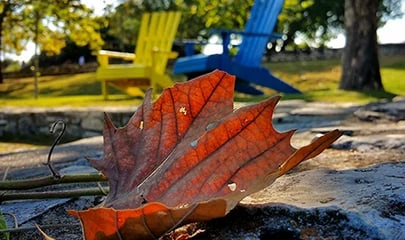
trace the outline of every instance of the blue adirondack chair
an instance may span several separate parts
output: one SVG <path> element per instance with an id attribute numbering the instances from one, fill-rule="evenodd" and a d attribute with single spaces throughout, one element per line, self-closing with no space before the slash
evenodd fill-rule
<path id="1" fill-rule="evenodd" d="M 277 19 L 285 0 L 256 0 L 252 8 L 250 17 L 246 24 L 244 31 L 218 30 L 222 37 L 223 41 L 222 46 L 223 50 L 222 54 L 205 55 L 200 54 L 178 58 L 175 63 L 173 69 L 173 73 L 178 74 L 184 74 L 190 77 L 196 76 L 218 69 L 225 71 L 236 76 L 237 79 L 235 89 L 236 91 L 254 95 L 260 95 L 264 93 L 253 86 L 252 83 L 273 89 L 280 92 L 289 93 L 299 93 L 300 91 L 276 77 L 267 69 L 260 66 L 262 58 L 269 40 L 273 35 L 273 30 L 276 24 Z M 235 57 L 230 57 L 228 46 L 230 42 L 230 35 L 234 33 L 242 35 L 242 42 Z"/>

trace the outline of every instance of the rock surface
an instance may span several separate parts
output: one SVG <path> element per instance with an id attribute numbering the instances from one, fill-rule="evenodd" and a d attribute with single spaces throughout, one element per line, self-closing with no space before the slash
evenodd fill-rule
<path id="1" fill-rule="evenodd" d="M 327 169 L 298 172 L 279 178 L 274 184 L 262 191 L 246 198 L 242 202 L 247 207 L 252 204 L 261 204 L 269 214 L 277 209 L 284 210 L 292 217 L 299 212 L 303 217 L 311 215 L 319 221 L 312 225 L 314 232 L 309 233 L 302 230 L 306 223 L 301 223 L 301 227 L 288 223 L 283 226 L 278 224 L 279 229 L 296 229 L 295 232 L 300 233 L 300 237 L 306 239 L 310 237 L 315 237 L 320 233 L 320 229 L 330 228 L 331 221 L 335 221 L 340 225 L 338 231 L 326 233 L 334 238 L 350 238 L 359 239 L 363 238 L 374 239 L 405 239 L 405 158 L 403 163 L 384 163 L 365 168 L 338 171 Z M 322 217 L 327 217 L 326 221 L 321 221 Z"/>
<path id="2" fill-rule="evenodd" d="M 274 184 L 262 191 L 248 197 L 226 217 L 196 225 L 205 232 L 196 235 L 195 239 L 405 239 L 405 113 L 405 101 L 401 99 L 391 102 L 382 102 L 364 106 L 346 105 L 332 105 L 328 103 L 307 103 L 300 101 L 286 101 L 280 103 L 274 118 L 275 127 L 281 131 L 293 128 L 299 129 L 293 139 L 293 145 L 298 147 L 308 143 L 317 135 L 335 128 L 341 128 L 346 134 L 318 157 L 303 163 L 288 174 L 278 179 Z M 77 221 L 66 214 L 65 209 L 84 209 L 96 205 L 99 199 L 95 197 L 77 198 L 46 208 L 41 208 L 41 212 L 26 218 L 24 226 L 32 226 L 33 222 L 44 225 L 51 225 L 43 229 L 57 239 L 81 239 L 80 228 Z M 86 167 L 81 167 L 84 156 L 100 156 L 102 137 L 96 137 L 82 140 L 61 146 L 55 157 L 57 167 L 72 171 L 82 171 Z M 34 168 L 46 159 L 47 149 L 40 149 L 21 152 L 5 153 L 0 155 L 0 170 L 11 165 L 17 169 L 10 173 L 9 177 L 28 177 L 46 173 L 46 167 Z M 28 231 L 12 233 L 12 238 L 20 239 L 41 238 L 35 228 Z M 6 212 L 13 203 L 0 204 L 0 209 Z M 10 228 L 13 220 L 6 216 Z M 55 229 L 54 224 L 65 224 Z M 35 206 L 27 203 L 26 208 Z M 24 208 L 18 208 L 20 212 L 24 212 Z M 16 215 L 22 214 L 14 211 Z"/>
<path id="3" fill-rule="evenodd" d="M 2 175 L 6 168 L 10 168 L 9 178 L 10 177 L 14 179 L 16 177 L 21 178 L 32 177 L 42 175 L 48 171 L 44 168 L 43 163 L 46 163 L 49 152 L 50 151 L 48 147 L 40 147 L 35 149 L 23 150 L 12 152 L 0 153 L 0 175 Z M 73 142 L 56 146 L 50 159 L 58 166 L 59 165 L 63 166 L 71 164 L 80 158 L 87 157 L 94 157 L 102 155 L 102 137 L 99 136 L 83 139 Z M 14 175 L 13 170 L 17 170 Z"/>

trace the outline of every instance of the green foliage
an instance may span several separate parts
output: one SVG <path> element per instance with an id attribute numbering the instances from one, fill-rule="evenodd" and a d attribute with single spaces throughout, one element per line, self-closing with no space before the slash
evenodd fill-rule
<path id="1" fill-rule="evenodd" d="M 381 57 L 381 74 L 385 91 L 363 92 L 345 91 L 337 90 L 341 73 L 340 59 L 312 61 L 305 61 L 272 63 L 264 64 L 276 75 L 304 92 L 303 94 L 295 95 L 284 95 L 282 99 L 302 99 L 310 101 L 341 101 L 364 102 L 375 101 L 382 98 L 391 98 L 395 95 L 405 96 L 405 85 L 402 84 L 405 74 L 405 60 L 403 56 Z M 117 95 L 118 91 L 112 91 L 114 94 L 109 101 L 104 101 L 101 95 L 100 83 L 95 80 L 95 73 L 87 73 L 83 74 L 54 76 L 40 76 L 39 81 L 40 99 L 32 99 L 32 78 L 12 79 L 5 79 L 4 84 L 0 85 L 0 106 L 20 106 L 24 107 L 31 106 L 51 107 L 58 106 L 75 106 L 112 105 L 134 105 L 140 103 L 140 99 L 132 98 L 125 95 Z M 238 100 L 257 101 L 266 97 L 255 98 L 255 97 L 238 94 Z M 275 92 L 267 88 L 262 90 L 268 95 L 276 94 Z"/>
<path id="2" fill-rule="evenodd" d="M 275 63 L 266 64 L 272 71 L 276 75 L 301 90 L 304 94 L 292 95 L 285 95 L 284 99 L 303 99 L 309 101 L 337 101 L 366 102 L 375 101 L 384 98 L 390 99 L 397 95 L 401 96 L 405 96 L 405 86 L 401 85 L 403 79 L 405 75 L 405 57 L 401 56 L 391 56 L 381 57 L 381 75 L 385 91 L 348 91 L 338 90 L 338 87 L 342 70 L 339 59 L 295 62 Z M 274 93 L 266 90 L 269 94 Z"/>
<path id="3" fill-rule="evenodd" d="M 344 1 L 307 0 L 286 0 L 283 10 L 279 18 L 279 25 L 278 30 L 283 32 L 287 37 L 284 45 L 292 44 L 294 40 L 298 35 L 302 38 L 312 41 L 316 41 L 321 47 L 325 42 L 333 37 L 335 32 L 331 31 L 331 29 L 341 28 L 343 23 Z"/>
<path id="4" fill-rule="evenodd" d="M 110 42 L 106 43 L 109 44 L 103 48 L 124 51 L 129 51 L 127 46 L 133 47 L 136 42 L 137 37 L 140 26 L 142 11 L 133 1 L 129 1 L 121 4 L 116 7 L 114 12 L 110 13 L 106 18 L 108 23 L 106 26 L 104 37 L 107 38 L 112 38 Z"/>
<path id="5" fill-rule="evenodd" d="M 137 38 L 137 33 L 141 16 L 144 11 L 173 10 L 178 10 L 182 12 L 182 16 L 180 26 L 177 34 L 177 38 L 182 39 L 194 39 L 200 37 L 206 37 L 207 33 L 207 29 L 217 28 L 222 29 L 243 29 L 250 14 L 250 10 L 254 3 L 254 0 L 217 0 L 213 1 L 193 0 L 147 0 L 143 1 L 125 1 L 116 7 L 107 18 L 109 23 L 107 27 L 108 36 L 104 35 L 104 39 L 113 38 L 114 43 L 109 43 L 108 49 L 118 45 L 119 50 L 129 49 L 133 50 L 133 47 Z M 279 17 L 278 29 L 277 31 L 285 35 L 283 46 L 291 46 L 293 49 L 299 47 L 295 45 L 294 40 L 297 36 L 305 40 L 301 47 L 323 47 L 327 41 L 334 37 L 339 33 L 343 31 L 344 9 L 344 0 L 337 1 L 319 0 L 285 0 L 283 10 Z M 379 0 L 380 5 L 378 13 L 381 27 L 389 17 L 396 17 L 401 15 L 401 0 Z"/>
<path id="6" fill-rule="evenodd" d="M 402 2 L 404 1 L 398 0 L 379 0 L 379 3 L 377 12 L 377 16 L 379 23 L 379 27 L 383 26 L 386 22 L 389 19 L 402 17 L 404 13 L 404 12 L 401 11 L 402 7 Z"/>
<path id="7" fill-rule="evenodd" d="M 24 49 L 27 42 L 37 40 L 41 50 L 49 54 L 58 54 L 65 45 L 65 41 L 67 37 L 80 46 L 88 45 L 92 49 L 99 49 L 103 43 L 103 41 L 98 31 L 100 27 L 100 21 L 96 18 L 92 16 L 92 10 L 88 8 L 78 0 L 61 1 L 55 0 L 50 0 L 46 1 L 36 0 L 29 1 L 23 0 L 9 0 L 0 2 L 0 23 L 2 27 L 1 35 L 3 39 L 0 49 L 6 52 L 19 54 Z"/>
<path id="8" fill-rule="evenodd" d="M 226 0 L 207 1 L 196 0 L 192 1 L 178 1 L 178 7 L 183 11 L 182 24 L 179 25 L 184 27 L 179 36 L 187 38 L 196 37 L 203 30 L 211 28 L 224 29 L 243 29 L 250 13 L 250 10 L 254 2 L 253 0 L 232 0 L 234 1 Z M 190 23 L 197 21 L 194 19 L 199 19 L 200 22 L 199 27 L 190 27 Z"/>
<path id="9" fill-rule="evenodd" d="M 85 58 L 85 62 L 91 62 L 96 60 L 96 56 L 94 56 L 94 52 L 90 49 L 88 45 L 84 46 L 79 46 L 70 40 L 68 38 L 66 41 L 66 46 L 62 48 L 60 54 L 51 56 L 44 53 L 39 54 L 39 68 L 47 68 L 51 66 L 60 66 L 66 63 L 78 63 L 78 59 L 82 56 Z M 31 62 L 28 62 L 26 64 L 30 66 Z"/>
<path id="10" fill-rule="evenodd" d="M 10 72 L 17 71 L 21 69 L 21 64 L 17 61 L 10 59 L 5 59 L 0 63 L 2 68 L 3 68 L 5 72 Z"/>
<path id="11" fill-rule="evenodd" d="M 284 8 L 279 18 L 278 32 L 282 32 L 287 36 L 283 46 L 294 45 L 294 39 L 298 36 L 303 39 L 307 43 L 304 45 L 311 45 L 311 47 L 323 47 L 327 41 L 343 31 L 344 17 L 344 0 L 337 1 L 319 0 L 285 0 Z M 379 8 L 378 12 L 379 26 L 383 26 L 387 19 L 402 16 L 401 7 L 401 0 L 379 0 Z"/>
<path id="12" fill-rule="evenodd" d="M 193 0 L 162 0 L 124 1 L 114 9 L 107 8 L 108 15 L 104 17 L 94 17 L 88 8 L 78 0 L 61 1 L 55 0 L 44 1 L 38 0 L 7 0 L 0 3 L 0 23 L 3 27 L 1 33 L 3 38 L 1 50 L 10 53 L 21 53 L 28 41 L 33 41 L 35 37 L 35 27 L 38 19 L 39 42 L 41 50 L 50 54 L 58 54 L 65 45 L 67 37 L 79 46 L 89 45 L 91 49 L 99 49 L 103 44 L 103 39 L 107 42 L 106 48 L 132 51 L 136 41 L 142 13 L 146 11 L 171 10 L 182 10 L 182 17 L 177 37 L 181 39 L 188 38 L 196 38 L 202 34 L 206 33 L 206 29 L 212 28 L 231 29 L 243 29 L 249 16 L 254 0 L 217 0 L 213 1 Z M 294 44 L 294 40 L 298 35 L 314 45 L 321 46 L 343 29 L 343 23 L 344 1 L 310 0 L 285 0 L 284 8 L 279 18 L 278 31 L 284 33 L 286 37 L 284 45 Z M 390 17 L 401 16 L 401 0 L 380 0 L 379 15 L 380 26 Z M 101 31 L 103 38 L 99 36 Z"/>
<path id="13" fill-rule="evenodd" d="M 24 107 L 35 106 L 44 107 L 67 106 L 73 106 L 77 107 L 95 105 L 133 105 L 138 104 L 141 100 L 125 95 L 114 95 L 109 99 L 112 101 L 104 101 L 101 92 L 100 82 L 96 80 L 95 73 L 86 73 L 82 74 L 63 75 L 53 76 L 43 76 L 39 77 L 39 92 L 40 98 L 34 100 L 32 96 L 33 89 L 32 78 L 5 79 L 4 83 L 0 85 L 0 106 L 17 106 Z M 111 93 L 115 94 L 120 92 L 112 90 Z"/>
<path id="14" fill-rule="evenodd" d="M 213 1 L 191 0 L 157 1 L 150 0 L 148 1 L 126 1 L 117 6 L 114 11 L 107 16 L 108 24 L 103 38 L 112 40 L 112 42 L 108 42 L 105 48 L 110 49 L 128 50 L 130 45 L 133 47 L 136 41 L 142 13 L 146 11 L 175 10 L 181 11 L 182 15 L 177 37 L 181 39 L 190 38 L 196 38 L 208 28 L 233 29 L 243 29 L 247 20 L 254 0 L 219 0 Z"/>
<path id="15" fill-rule="evenodd" d="M 0 212 L 0 230 L 4 230 L 7 229 L 7 225 L 3 215 L 1 211 Z M 9 233 L 7 232 L 3 232 L 5 233 L 0 233 L 0 236 L 3 236 L 5 240 L 9 240 L 10 238 Z"/>

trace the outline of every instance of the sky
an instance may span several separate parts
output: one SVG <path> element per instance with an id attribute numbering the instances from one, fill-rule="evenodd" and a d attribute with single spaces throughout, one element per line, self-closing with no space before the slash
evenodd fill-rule
<path id="1" fill-rule="evenodd" d="M 378 39 L 380 44 L 395 43 L 405 43 L 405 16 L 400 19 L 394 19 L 390 20 L 381 28 L 377 30 Z M 104 0 L 100 1 L 96 0 L 82 0 L 83 3 L 94 9 L 96 14 L 103 14 L 103 9 L 106 4 L 117 4 L 117 0 Z M 31 42 L 27 44 L 26 50 L 19 56 L 6 54 L 6 58 L 11 58 L 20 61 L 28 61 L 32 56 L 34 52 L 34 44 Z M 336 38 L 331 40 L 327 45 L 332 48 L 343 48 L 345 44 L 345 38 L 343 34 L 339 34 Z M 405 0 L 402 0 L 402 12 L 405 12 Z"/>

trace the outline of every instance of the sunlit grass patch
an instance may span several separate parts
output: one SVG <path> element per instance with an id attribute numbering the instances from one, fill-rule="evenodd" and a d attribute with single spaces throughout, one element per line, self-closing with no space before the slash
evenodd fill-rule
<path id="1" fill-rule="evenodd" d="M 382 98 L 391 98 L 396 95 L 405 96 L 405 56 L 390 56 L 380 58 L 382 79 L 385 91 L 361 92 L 343 91 L 338 89 L 341 73 L 341 63 L 339 59 L 308 61 L 285 62 L 277 63 L 265 63 L 264 66 L 269 68 L 274 74 L 303 92 L 303 94 L 282 94 L 284 99 L 301 99 L 309 101 L 337 101 L 366 102 L 375 101 Z M 38 81 L 39 93 L 39 98 L 34 100 L 34 78 L 6 79 L 4 84 L 0 84 L 0 105 L 5 106 L 38 106 L 42 107 L 69 106 L 118 105 L 132 105 L 141 103 L 141 99 L 134 98 L 123 94 L 116 90 L 111 89 L 111 94 L 108 101 L 103 100 L 101 94 L 101 85 L 95 78 L 95 73 L 86 73 L 82 74 L 75 74 L 55 76 L 41 76 Z M 265 96 L 253 96 L 236 93 L 235 98 L 236 101 L 248 101 L 253 102 L 262 100 L 270 96 L 278 93 L 268 88 L 260 88 L 265 92 Z"/>
<path id="2" fill-rule="evenodd" d="M 21 98 L 15 99 L 0 99 L 0 105 L 5 106 L 28 107 L 52 107 L 63 106 L 80 107 L 97 106 L 128 105 L 137 105 L 141 103 L 142 99 L 133 98 L 123 94 L 121 95 L 111 95 L 108 101 L 105 101 L 101 95 L 89 95 L 67 96 L 56 96 L 58 97 L 50 96 L 42 96 L 35 100 L 33 97 L 22 99 Z"/>
<path id="3" fill-rule="evenodd" d="M 95 78 L 95 73 L 85 73 L 83 74 L 60 75 L 56 76 L 42 76 L 38 78 L 38 90 L 39 96 L 55 96 L 78 95 L 99 95 L 101 91 L 100 84 Z M 3 98 L 5 94 L 9 98 L 30 98 L 34 96 L 34 77 L 29 77 L 27 78 L 5 79 L 4 83 L 0 85 L 0 92 Z"/>
<path id="4" fill-rule="evenodd" d="M 112 89 L 111 92 L 116 94 L 110 95 L 108 100 L 104 100 L 101 94 L 101 88 L 100 83 L 95 78 L 95 73 L 85 73 L 83 74 L 77 74 L 53 76 L 41 76 L 38 80 L 38 98 L 34 99 L 34 81 L 33 77 L 16 79 L 6 79 L 4 84 L 0 84 L 0 102 L 1 106 L 40 107 L 73 106 L 78 107 L 83 106 L 102 105 L 130 105 L 139 104 L 141 100 L 118 92 Z"/>
<path id="5" fill-rule="evenodd" d="M 383 85 L 386 91 L 391 92 L 398 95 L 405 96 L 405 64 L 403 69 L 383 68 L 381 71 Z"/>
<path id="6" fill-rule="evenodd" d="M 309 101 L 330 101 L 328 102 L 344 101 L 359 102 L 364 103 L 384 98 L 391 99 L 397 95 L 401 96 L 405 96 L 405 56 L 390 56 L 380 58 L 381 66 L 381 73 L 384 91 L 344 91 L 338 89 L 341 75 L 341 71 L 340 60 L 322 60 L 302 62 L 286 63 L 273 63 L 266 65 L 271 69 L 274 74 L 303 92 L 303 94 L 284 94 L 283 99 L 301 99 Z M 267 95 L 276 93 L 264 88 Z"/>

